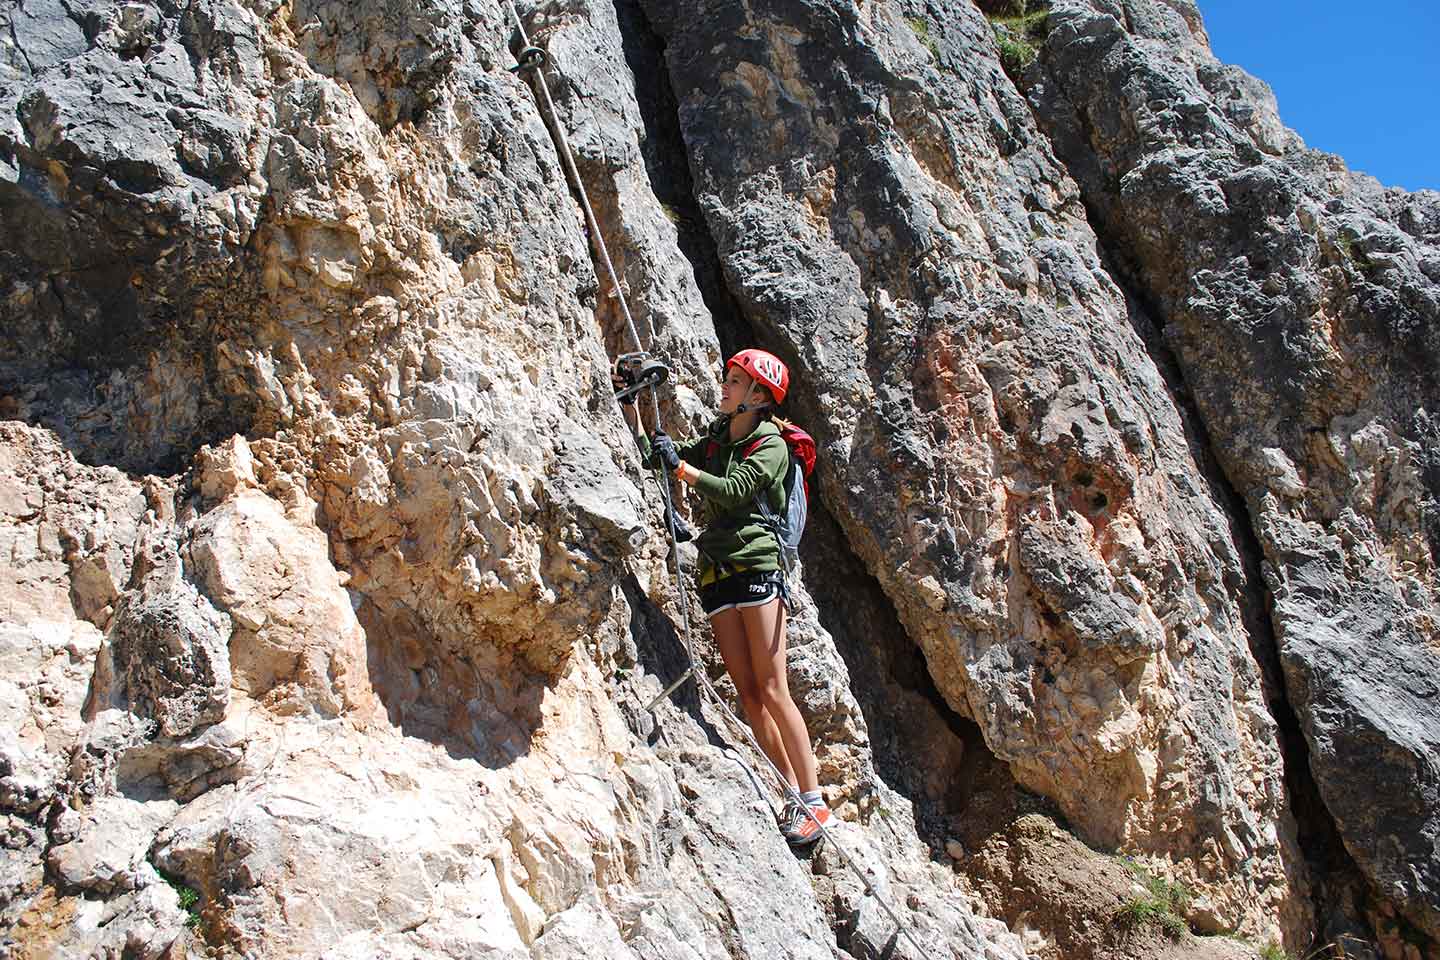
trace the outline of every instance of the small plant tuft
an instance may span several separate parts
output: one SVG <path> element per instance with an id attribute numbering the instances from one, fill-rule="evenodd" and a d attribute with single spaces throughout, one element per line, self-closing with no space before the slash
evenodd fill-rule
<path id="1" fill-rule="evenodd" d="M 1031 9 L 1025 0 L 1015 0 L 1004 8 L 1007 13 L 989 16 L 1003 65 L 1007 75 L 1017 79 L 1038 56 L 1038 44 L 1044 40 L 1049 14 L 1047 9 Z"/>
<path id="2" fill-rule="evenodd" d="M 1144 926 L 1157 927 L 1172 939 L 1179 940 L 1189 929 L 1182 917 L 1177 915 L 1163 902 L 1150 897 L 1136 897 L 1126 902 L 1115 915 L 1117 922 L 1127 928 L 1136 928 Z"/>
<path id="3" fill-rule="evenodd" d="M 940 51 L 937 41 L 930 33 L 929 24 L 925 19 L 918 17 L 905 18 L 907 23 L 920 41 L 927 49 L 934 60 L 939 61 L 940 57 Z"/>
<path id="4" fill-rule="evenodd" d="M 1183 918 L 1192 898 L 1190 890 L 1182 884 L 1155 876 L 1138 863 L 1123 857 L 1120 862 L 1137 882 L 1144 888 L 1144 893 L 1126 902 L 1115 915 L 1116 922 L 1126 927 L 1152 926 L 1160 928 L 1168 937 L 1178 940 L 1188 932 L 1188 926 Z"/>
<path id="5" fill-rule="evenodd" d="M 200 895 L 198 891 L 184 883 L 180 878 L 155 868 L 160 875 L 176 892 L 180 908 L 187 913 L 186 926 L 193 930 L 197 930 L 202 921 L 199 905 Z"/>
<path id="6" fill-rule="evenodd" d="M 1344 232 L 1335 237 L 1335 245 L 1349 264 L 1355 268 L 1366 278 L 1374 281 L 1379 266 L 1359 243 L 1360 238 L 1358 234 L 1354 235 Z"/>
<path id="7" fill-rule="evenodd" d="M 1258 951 L 1262 960 L 1296 960 L 1291 954 L 1276 942 L 1272 942 Z"/>

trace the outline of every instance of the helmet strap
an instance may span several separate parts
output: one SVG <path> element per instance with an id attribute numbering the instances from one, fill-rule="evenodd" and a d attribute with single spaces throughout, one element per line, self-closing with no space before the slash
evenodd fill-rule
<path id="1" fill-rule="evenodd" d="M 749 410 L 748 403 L 754 390 L 754 381 L 753 377 L 747 387 L 746 392 L 741 401 L 737 406 L 735 412 L 736 415 L 743 414 Z"/>
<path id="2" fill-rule="evenodd" d="M 736 416 L 751 411 L 760 412 L 771 407 L 770 403 L 762 402 L 752 405 L 749 402 L 751 396 L 755 389 L 755 380 L 752 378 L 745 395 L 737 406 L 735 412 Z"/>

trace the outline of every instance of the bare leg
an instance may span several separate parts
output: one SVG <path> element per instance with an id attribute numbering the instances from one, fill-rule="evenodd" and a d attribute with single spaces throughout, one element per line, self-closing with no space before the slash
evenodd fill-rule
<path id="1" fill-rule="evenodd" d="M 789 783 L 793 786 L 797 785 L 796 775 L 790 764 L 781 734 L 773 717 L 767 709 L 752 661 L 751 646 L 739 610 L 732 608 L 710 616 L 712 631 L 726 668 L 736 687 L 742 709 L 762 750 Z"/>
<path id="2" fill-rule="evenodd" d="M 766 713 L 772 718 L 796 779 L 792 780 L 805 792 L 818 790 L 816 763 L 804 721 L 789 692 L 785 665 L 785 607 L 779 598 L 762 605 L 739 609 L 749 650 L 749 660 Z"/>

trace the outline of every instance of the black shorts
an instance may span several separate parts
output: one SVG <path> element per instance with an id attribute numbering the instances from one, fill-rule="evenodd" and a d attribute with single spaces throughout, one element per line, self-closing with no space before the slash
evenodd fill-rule
<path id="1" fill-rule="evenodd" d="M 701 588 L 699 592 L 702 607 L 708 617 L 727 609 L 759 606 L 783 595 L 783 574 L 779 571 L 763 571 L 759 572 L 732 574 Z"/>

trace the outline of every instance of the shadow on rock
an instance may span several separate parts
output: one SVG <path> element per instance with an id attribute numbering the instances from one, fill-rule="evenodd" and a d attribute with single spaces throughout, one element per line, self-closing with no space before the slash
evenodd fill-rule
<path id="1" fill-rule="evenodd" d="M 366 635 L 369 676 L 392 724 L 404 733 L 443 747 L 454 759 L 472 759 L 493 770 L 504 767 L 527 754 L 542 719 L 540 706 L 548 682 L 502 650 L 481 643 L 462 651 L 447 650 L 429 631 L 416 613 L 402 608 L 383 611 L 367 598 L 356 611 Z"/>

